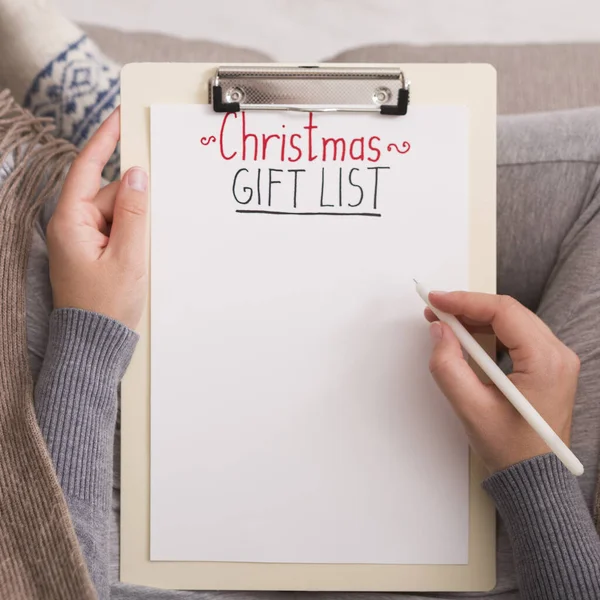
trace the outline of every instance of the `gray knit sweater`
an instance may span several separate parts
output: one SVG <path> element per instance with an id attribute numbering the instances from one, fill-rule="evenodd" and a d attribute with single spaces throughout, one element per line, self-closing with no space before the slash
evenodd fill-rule
<path id="1" fill-rule="evenodd" d="M 131 358 L 137 339 L 136 334 L 114 320 L 92 313 L 75 309 L 60 309 L 52 312 L 48 348 L 35 392 L 36 413 L 70 509 L 77 534 L 100 599 L 110 598 L 108 575 L 108 541 L 113 440 L 117 412 L 117 391 L 119 382 Z M 600 600 L 600 541 L 576 480 L 553 455 L 548 454 L 518 464 L 495 474 L 484 482 L 484 487 L 494 500 L 510 534 L 523 600 Z"/>

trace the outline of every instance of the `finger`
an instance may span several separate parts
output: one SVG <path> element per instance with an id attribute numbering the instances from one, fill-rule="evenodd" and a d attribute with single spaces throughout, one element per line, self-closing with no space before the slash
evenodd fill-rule
<path id="1" fill-rule="evenodd" d="M 66 179 L 61 197 L 61 203 L 73 203 L 93 200 L 100 189 L 102 172 L 115 150 L 120 136 L 120 117 L 119 109 L 116 109 L 102 124 L 90 139 L 84 148 L 73 162 Z"/>
<path id="2" fill-rule="evenodd" d="M 472 335 L 478 334 L 495 335 L 493 329 L 490 325 L 486 325 L 468 318 L 459 316 L 458 319 Z M 424 317 L 431 323 L 439 321 L 439 319 L 428 306 L 424 310 Z M 495 336 L 496 344 L 496 350 L 500 352 L 504 352 L 508 350 L 501 341 Z"/>
<path id="3" fill-rule="evenodd" d="M 98 209 L 107 223 L 111 223 L 113 219 L 113 215 L 116 196 L 121 182 L 119 181 L 115 181 L 106 185 L 99 191 L 94 200 L 94 204 Z"/>
<path id="4" fill-rule="evenodd" d="M 108 248 L 110 252 L 117 254 L 125 262 L 133 262 L 138 261 L 145 256 L 146 246 L 146 225 L 148 208 L 147 189 L 148 178 L 144 170 L 138 167 L 133 167 L 126 172 L 122 179 L 116 195 L 113 214 L 111 232 Z"/>
<path id="5" fill-rule="evenodd" d="M 450 328 L 446 324 L 437 322 L 430 326 L 430 331 L 434 346 L 431 355 L 429 365 L 430 371 L 439 388 L 449 400 L 457 414 L 465 424 L 470 424 L 477 420 L 483 410 L 495 403 L 495 391 L 481 382 L 464 358 L 460 344 Z"/>
<path id="6" fill-rule="evenodd" d="M 458 320 L 472 333 L 484 333 L 489 334 L 494 333 L 490 325 L 476 321 L 467 317 L 458 316 Z M 424 310 L 424 316 L 428 322 L 432 323 L 440 320 L 438 318 L 428 306 Z"/>
<path id="7" fill-rule="evenodd" d="M 431 292 L 428 299 L 434 307 L 451 314 L 460 316 L 491 325 L 499 340 L 510 350 L 516 350 L 526 347 L 530 348 L 548 343 L 553 336 L 549 329 L 537 316 L 511 297 L 507 296 L 458 291 L 445 293 Z"/>
<path id="8" fill-rule="evenodd" d="M 110 226 L 113 216 L 115 198 L 120 182 L 116 181 L 105 185 L 98 193 L 92 204 L 83 206 L 84 210 L 77 210 L 78 215 L 85 215 L 85 219 L 78 221 L 87 224 L 91 224 L 90 219 L 94 225 L 103 235 L 108 236 L 110 231 Z M 59 215 L 68 214 L 73 214 L 73 211 L 67 207 L 67 211 L 64 203 L 57 207 L 55 214 Z"/>

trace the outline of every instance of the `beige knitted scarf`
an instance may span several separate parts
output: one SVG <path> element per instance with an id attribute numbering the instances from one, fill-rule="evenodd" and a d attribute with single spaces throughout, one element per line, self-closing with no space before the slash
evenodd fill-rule
<path id="1" fill-rule="evenodd" d="M 0 169 L 10 157 L 14 157 L 14 169 L 0 188 L 0 598 L 8 600 L 84 600 L 96 597 L 70 518 L 68 509 L 35 417 L 33 405 L 33 384 L 28 362 L 26 332 L 25 278 L 35 216 L 44 199 L 56 191 L 75 151 L 71 145 L 52 136 L 53 128 L 48 119 L 37 119 L 16 104 L 7 92 L 0 92 Z"/>

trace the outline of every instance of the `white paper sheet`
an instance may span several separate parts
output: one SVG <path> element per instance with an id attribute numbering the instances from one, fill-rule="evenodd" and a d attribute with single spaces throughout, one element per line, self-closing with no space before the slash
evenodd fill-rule
<path id="1" fill-rule="evenodd" d="M 151 254 L 151 559 L 160 560 L 323 563 L 462 564 L 468 560 L 468 445 L 457 420 L 428 373 L 429 342 L 422 302 L 414 290 L 413 276 L 438 289 L 468 287 L 468 115 L 465 106 L 411 107 L 407 116 L 265 113 L 226 116 L 199 105 L 158 105 L 151 108 L 152 243 Z M 247 137 L 244 161 L 242 135 L 257 135 L 256 161 L 254 137 Z M 334 143 L 323 138 L 341 138 L 334 157 Z M 263 134 L 268 138 L 263 161 Z M 260 199 L 256 189 L 260 168 Z"/>

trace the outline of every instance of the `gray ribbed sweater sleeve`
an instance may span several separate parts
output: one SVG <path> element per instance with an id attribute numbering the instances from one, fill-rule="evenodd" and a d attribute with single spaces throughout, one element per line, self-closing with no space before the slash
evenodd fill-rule
<path id="1" fill-rule="evenodd" d="M 484 487 L 492 497 L 506 525 L 511 541 L 519 583 L 521 600 L 600 600 L 600 540 L 576 479 L 553 454 L 546 454 L 520 463 L 493 475 L 484 482 Z"/>
<path id="2" fill-rule="evenodd" d="M 67 500 L 77 535 L 92 578 L 101 600 L 108 599 L 110 594 L 108 576 L 109 552 L 108 536 L 111 499 L 113 442 L 117 411 L 118 385 L 129 363 L 138 338 L 137 334 L 118 322 L 97 314 L 76 309 L 58 309 L 51 314 L 48 346 L 35 391 L 35 406 L 37 418 L 55 467 L 59 481 Z"/>

